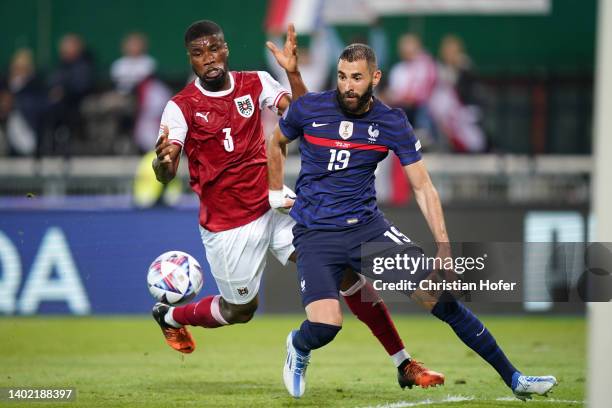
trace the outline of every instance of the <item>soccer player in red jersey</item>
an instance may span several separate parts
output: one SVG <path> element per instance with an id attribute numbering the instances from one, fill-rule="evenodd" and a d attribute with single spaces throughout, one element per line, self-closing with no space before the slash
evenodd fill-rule
<path id="1" fill-rule="evenodd" d="M 153 309 L 153 316 L 162 329 L 167 343 L 179 352 L 190 353 L 195 349 L 194 340 L 185 325 L 213 328 L 251 321 L 258 304 L 258 291 L 268 249 L 283 265 L 290 259 L 295 260 L 292 229 L 295 223 L 286 213 L 272 209 L 269 201 L 265 141 L 261 120 L 261 109 L 268 108 L 280 115 L 288 108 L 292 96 L 265 71 L 229 71 L 228 66 L 229 50 L 221 28 L 213 22 L 204 20 L 193 23 L 185 32 L 185 44 L 190 63 L 197 78 L 169 101 L 163 113 L 153 166 L 157 179 L 165 184 L 176 175 L 182 149 L 187 154 L 191 187 L 200 199 L 199 224 L 206 255 L 220 293 L 185 306 L 173 307 L 158 302 Z M 368 326 L 385 348 L 398 369 L 398 381 L 402 387 L 416 385 L 424 387 L 443 383 L 444 377 L 411 360 L 384 304 L 371 285 L 351 271 L 347 271 L 340 287 L 342 296 L 353 313 Z M 295 31 L 290 24 L 284 49 L 280 50 L 271 43 L 267 43 L 280 65 L 286 70 L 294 97 L 302 96 L 306 91 L 297 66 Z M 293 201 L 282 196 L 283 206 L 289 207 Z"/>

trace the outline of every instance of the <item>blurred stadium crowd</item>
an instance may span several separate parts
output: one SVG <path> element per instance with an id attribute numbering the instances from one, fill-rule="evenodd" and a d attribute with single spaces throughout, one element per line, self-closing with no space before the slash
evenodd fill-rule
<path id="1" fill-rule="evenodd" d="M 146 33 L 132 32 L 124 37 L 120 46 L 121 51 L 107 73 L 96 67 L 96 50 L 88 47 L 80 34 L 67 32 L 57 43 L 58 63 L 45 73 L 37 70 L 33 51 L 25 47 L 15 51 L 8 67 L 2 67 L 0 85 L 0 156 L 21 156 L 126 155 L 148 152 L 154 144 L 161 114 L 167 100 L 191 78 L 167 78 L 165 82 L 156 75 L 157 58 L 149 54 Z M 427 151 L 461 153 L 504 152 L 504 143 L 496 143 L 491 133 L 504 134 L 504 120 L 484 122 L 485 112 L 490 118 L 515 116 L 527 121 L 532 140 L 523 149 L 522 153 L 544 153 L 547 149 L 542 144 L 546 115 L 555 115 L 548 106 L 543 81 L 530 79 L 527 100 L 532 111 L 513 113 L 512 103 L 495 103 L 492 109 L 491 99 L 516 94 L 524 79 L 503 80 L 480 77 L 460 36 L 450 33 L 443 37 L 437 50 L 425 50 L 418 34 L 407 32 L 397 39 L 397 62 L 389 65 L 388 39 L 384 31 L 373 25 L 368 38 L 354 38 L 355 42 L 367 42 L 378 50 L 380 67 L 384 69 L 383 84 L 377 91 L 378 97 L 390 105 L 403 108 Z M 334 87 L 336 57 L 345 44 L 332 29 L 325 28 L 309 36 L 301 36 L 300 62 L 303 76 L 310 90 L 317 91 Z M 283 71 L 268 57 L 268 69 L 281 81 L 286 82 Z M 576 121 L 591 112 L 588 106 L 575 112 Z M 271 38 L 278 42 L 283 41 L 280 33 L 271 33 Z M 588 83 L 583 87 L 583 93 L 589 94 Z M 274 118 L 268 118 L 268 127 L 274 122 Z"/>
<path id="2" fill-rule="evenodd" d="M 27 47 L 16 50 L 1 84 L 0 118 L 2 125 L 2 154 L 11 156 L 82 155 L 134 154 L 148 152 L 154 143 L 162 110 L 175 90 L 156 76 L 156 59 L 148 53 L 147 35 L 134 31 L 125 36 L 120 47 L 122 54 L 113 62 L 107 75 L 96 76 L 95 50 L 90 49 L 79 34 L 67 33 L 60 40 L 57 46 L 59 64 L 44 75 L 37 71 L 33 51 Z M 466 152 L 483 152 L 488 148 L 481 126 L 477 84 L 470 59 L 460 38 L 451 34 L 443 38 L 437 58 L 422 47 L 420 39 L 416 34 L 405 34 L 398 41 L 399 62 L 393 65 L 379 97 L 391 105 L 403 108 L 427 148 L 439 151 Z M 311 90 L 318 91 L 333 86 L 334 78 L 330 66 L 342 45 L 333 48 L 329 44 L 340 44 L 337 37 L 330 39 L 330 30 L 321 30 L 301 50 L 301 62 L 306 82 Z M 284 82 L 284 73 L 270 60 L 270 69 Z M 384 41 L 384 33 L 378 33 L 378 37 Z M 110 84 L 103 83 L 109 77 Z"/>
<path id="3" fill-rule="evenodd" d="M 94 50 L 89 49 L 80 34 L 68 33 L 61 38 L 58 45 L 59 63 L 45 76 L 36 71 L 32 49 L 19 48 L 14 54 L 1 88 L 0 118 L 5 139 L 3 153 L 12 156 L 29 156 L 99 154 L 130 154 L 149 151 L 156 136 L 162 110 L 172 94 L 171 89 L 162 81 L 156 78 L 156 60 L 147 53 L 147 37 L 141 33 L 136 32 L 126 35 L 121 44 L 122 55 L 111 65 L 109 76 L 112 83 L 110 87 L 102 85 L 103 78 L 96 76 Z"/>
<path id="4" fill-rule="evenodd" d="M 195 14 L 189 10 L 199 5 L 194 1 L 184 3 L 163 33 L 157 32 L 153 21 L 158 12 L 113 0 L 108 13 L 78 3 L 41 3 L 36 6 L 37 20 L 6 22 L 7 46 L 0 48 L 0 195 L 7 197 L 102 194 L 137 195 L 132 182 L 146 179 L 144 191 L 159 189 L 150 170 L 150 152 L 156 140 L 161 113 L 167 101 L 193 78 L 182 45 L 182 31 L 196 18 L 210 18 L 223 25 L 231 52 L 230 70 L 266 70 L 288 87 L 285 76 L 263 44 L 268 39 L 281 44 L 289 20 L 297 23 L 300 69 L 307 87 L 313 92 L 335 88 L 337 56 L 349 42 L 367 43 L 375 49 L 384 76 L 375 93 L 383 102 L 404 109 L 426 152 L 428 166 L 444 203 L 484 202 L 507 203 L 584 203 L 588 201 L 592 124 L 593 74 L 593 47 L 585 42 L 593 38 L 594 0 L 578 10 L 561 1 L 524 1 L 515 9 L 517 3 L 500 0 L 488 2 L 487 15 L 470 7 L 477 2 L 459 1 L 456 12 L 445 15 L 446 1 L 396 2 L 389 0 L 273 0 L 242 3 L 244 15 L 233 15 L 234 6 L 219 3 Z M 379 166 L 376 189 L 381 202 L 402 205 L 410 201 L 410 191 L 398 161 L 391 157 Z M 293 144 L 288 165 L 289 184 L 296 179 L 300 164 Z M 278 119 L 273 113 L 264 111 L 264 131 L 267 136 Z M 179 172 L 184 185 L 176 189 L 186 192 L 188 175 L 184 169 Z M 12 12 L 23 15 L 33 11 L 19 4 Z M 136 12 L 143 14 L 137 23 L 130 16 Z M 568 23 L 576 24 L 576 32 L 568 32 Z M 108 31 L 111 20 L 117 26 Z"/>

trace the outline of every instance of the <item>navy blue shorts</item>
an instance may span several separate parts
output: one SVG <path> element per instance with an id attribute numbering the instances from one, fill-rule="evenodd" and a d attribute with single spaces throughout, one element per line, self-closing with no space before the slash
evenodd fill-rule
<path id="1" fill-rule="evenodd" d="M 298 224 L 293 227 L 294 238 L 293 243 L 296 249 L 297 257 L 298 281 L 303 307 L 314 301 L 324 299 L 338 299 L 340 287 L 344 272 L 348 267 L 356 272 L 361 273 L 361 244 L 368 242 L 379 242 L 396 244 L 398 239 L 409 241 L 396 227 L 382 216 L 379 216 L 365 224 L 341 231 L 331 231 L 311 230 Z"/>

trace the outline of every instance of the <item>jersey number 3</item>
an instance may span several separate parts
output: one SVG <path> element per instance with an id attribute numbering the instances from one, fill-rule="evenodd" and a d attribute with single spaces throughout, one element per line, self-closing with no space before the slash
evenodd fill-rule
<path id="1" fill-rule="evenodd" d="M 348 166 L 350 157 L 350 151 L 346 150 L 342 150 L 330 149 L 331 157 L 328 166 L 329 171 L 346 169 L 345 168 Z"/>
<path id="2" fill-rule="evenodd" d="M 231 128 L 223 128 L 222 130 L 225 135 L 225 137 L 223 141 L 224 147 L 227 152 L 231 152 L 234 151 L 234 146 L 233 139 L 231 135 Z"/>

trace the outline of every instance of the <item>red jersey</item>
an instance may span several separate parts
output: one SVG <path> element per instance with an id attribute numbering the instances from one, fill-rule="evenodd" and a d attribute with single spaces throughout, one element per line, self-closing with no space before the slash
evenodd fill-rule
<path id="1" fill-rule="evenodd" d="M 163 113 L 161 123 L 169 128 L 169 140 L 183 147 L 188 159 L 191 189 L 198 195 L 200 202 L 199 222 L 201 226 L 212 232 L 218 232 L 242 226 L 256 219 L 269 210 L 266 153 L 260 110 L 267 107 L 275 111 L 279 100 L 288 92 L 266 72 L 233 72 L 229 73 L 231 86 L 227 91 L 212 92 L 205 90 L 200 84 L 198 79 L 188 85 L 169 101 Z"/>

